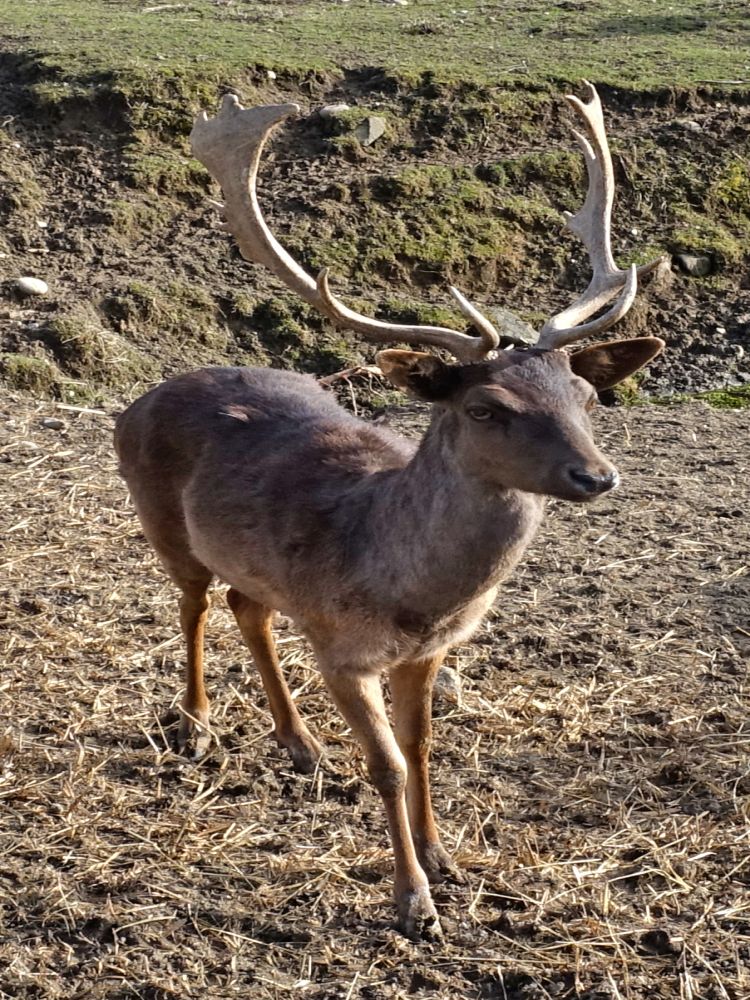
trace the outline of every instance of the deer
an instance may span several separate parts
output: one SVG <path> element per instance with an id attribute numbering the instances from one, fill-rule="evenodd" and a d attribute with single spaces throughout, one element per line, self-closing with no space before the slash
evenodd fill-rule
<path id="1" fill-rule="evenodd" d="M 119 465 L 146 538 L 179 591 L 179 619 L 188 654 L 176 746 L 203 754 L 212 740 L 202 658 L 211 584 L 216 577 L 229 587 L 226 599 L 262 679 L 278 742 L 301 773 L 315 770 L 323 749 L 302 720 L 280 668 L 271 626 L 277 612 L 289 617 L 311 646 L 325 686 L 363 752 L 370 779 L 383 802 L 394 858 L 394 894 L 400 930 L 413 939 L 442 934 L 429 886 L 458 874 L 441 840 L 431 802 L 429 775 L 433 681 L 449 649 L 470 639 L 537 532 L 549 497 L 584 505 L 618 487 L 618 471 L 595 445 L 590 417 L 598 395 L 649 363 L 666 345 L 656 336 L 600 342 L 569 352 L 568 345 L 605 332 L 624 316 L 634 301 L 640 279 L 654 270 L 661 260 L 620 270 L 612 257 L 611 218 L 615 185 L 601 102 L 595 88 L 586 82 L 587 99 L 565 98 L 586 129 L 575 132 L 587 166 L 588 188 L 582 208 L 565 223 L 586 247 L 592 275 L 584 294 L 544 324 L 533 346 L 504 338 L 487 317 L 455 288 L 450 290 L 470 329 L 389 323 L 355 312 L 332 294 L 326 269 L 313 279 L 274 238 L 260 210 L 256 181 L 262 151 L 273 127 L 300 109 L 293 104 L 244 108 L 235 95 L 226 94 L 216 117 L 199 114 L 191 134 L 192 151 L 223 190 L 223 228 L 233 235 L 245 260 L 261 264 L 338 327 L 376 343 L 438 349 L 443 353 L 390 346 L 375 355 L 382 373 L 395 386 L 432 405 L 429 426 L 420 441 L 411 441 L 345 410 L 313 376 L 271 368 L 213 367 L 178 375 L 149 390 L 118 416 L 115 439 Z M 386 678 L 390 689 L 391 725 L 382 684 Z"/>

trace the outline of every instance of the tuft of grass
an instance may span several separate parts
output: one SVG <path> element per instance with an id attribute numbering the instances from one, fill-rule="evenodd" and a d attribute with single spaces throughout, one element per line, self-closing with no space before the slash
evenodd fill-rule
<path id="1" fill-rule="evenodd" d="M 42 214 L 46 199 L 43 188 L 38 179 L 36 169 L 9 135 L 0 128 L 0 221 L 5 227 L 15 215 L 24 223 L 37 218 Z"/>
<path id="2" fill-rule="evenodd" d="M 675 208 L 676 226 L 673 235 L 673 242 L 676 248 L 687 251 L 712 254 L 719 261 L 725 265 L 735 265 L 740 264 L 748 251 L 748 245 L 721 220 L 685 205 L 680 205 Z"/>
<path id="3" fill-rule="evenodd" d="M 453 309 L 428 303 L 423 303 L 393 297 L 385 299 L 383 303 L 384 310 L 390 321 L 408 324 L 433 325 L 459 329 L 465 325 L 465 319 L 457 309 Z"/>
<path id="4" fill-rule="evenodd" d="M 255 333 L 257 345 L 266 362 L 272 361 L 279 366 L 325 375 L 335 372 L 351 364 L 360 363 L 365 359 L 359 355 L 351 338 L 325 324 L 318 313 L 306 304 L 290 296 L 265 297 L 255 304 L 248 318 L 249 325 Z"/>
<path id="5" fill-rule="evenodd" d="M 390 175 L 371 178 L 363 190 L 352 191 L 350 201 L 342 204 L 337 194 L 321 203 L 324 225 L 317 225 L 314 234 L 307 219 L 300 219 L 293 228 L 289 242 L 305 254 L 307 266 L 314 270 L 329 265 L 338 277 L 371 284 L 373 277 L 389 283 L 395 277 L 416 279 L 423 284 L 444 283 L 447 277 L 455 279 L 469 274 L 488 284 L 493 282 L 498 268 L 508 275 L 517 272 L 523 261 L 525 238 L 520 225 L 502 216 L 501 201 L 490 185 L 477 178 L 470 169 L 431 165 L 409 167 Z M 358 213 L 359 225 L 352 226 L 352 213 Z M 365 204 L 367 211 L 357 211 Z"/>
<path id="6" fill-rule="evenodd" d="M 150 236 L 163 229 L 175 212 L 175 204 L 163 195 L 155 196 L 148 192 L 141 192 L 128 196 L 124 191 L 121 197 L 113 199 L 107 207 L 108 220 L 113 236 L 124 243 L 134 243 Z"/>
<path id="7" fill-rule="evenodd" d="M 0 353 L 0 374 L 4 383 L 12 389 L 29 392 L 36 397 L 59 396 L 65 379 L 63 373 L 51 360 L 41 356 L 12 352 Z"/>
<path id="8" fill-rule="evenodd" d="M 174 197 L 189 197 L 194 199 L 200 192 L 205 190 L 207 183 L 206 173 L 199 163 L 175 150 L 167 147 L 156 149 L 150 144 L 133 142 L 128 148 L 124 158 L 127 180 L 133 187 L 148 192 L 164 194 Z"/>
<path id="9" fill-rule="evenodd" d="M 158 377 L 159 369 L 155 361 L 131 345 L 124 337 L 105 327 L 95 309 L 88 302 L 75 305 L 52 321 L 46 333 L 45 339 L 55 354 L 60 365 L 67 374 L 92 385 L 131 389 L 135 385 L 142 385 Z"/>

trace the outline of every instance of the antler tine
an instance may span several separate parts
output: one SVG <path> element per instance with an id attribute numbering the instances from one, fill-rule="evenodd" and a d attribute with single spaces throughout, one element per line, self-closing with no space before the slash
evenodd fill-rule
<path id="1" fill-rule="evenodd" d="M 615 263 L 611 247 L 611 217 L 615 187 L 613 166 L 606 135 L 601 102 L 594 85 L 585 80 L 589 100 L 585 103 L 573 95 L 566 96 L 566 101 L 583 119 L 589 138 L 574 129 L 574 133 L 584 155 L 588 177 L 588 188 L 584 204 L 576 214 L 565 213 L 566 227 L 581 239 L 588 252 L 593 274 L 587 289 L 573 304 L 551 318 L 541 330 L 537 346 L 546 349 L 555 349 L 572 342 L 607 330 L 626 314 L 635 299 L 638 279 L 653 271 L 661 262 L 662 257 L 643 266 L 620 270 Z M 587 324 L 585 320 L 603 308 L 619 292 L 617 300 L 607 312 Z"/>
<path id="2" fill-rule="evenodd" d="M 357 313 L 339 302 L 330 291 L 326 269 L 314 281 L 276 240 L 264 220 L 257 200 L 256 179 L 261 154 L 267 138 L 274 126 L 291 114 L 300 112 L 298 105 L 292 104 L 244 109 L 234 95 L 226 94 L 219 114 L 211 120 L 203 111 L 197 118 L 191 134 L 191 146 L 194 155 L 222 187 L 224 196 L 223 210 L 227 228 L 236 238 L 243 257 L 266 266 L 292 290 L 339 326 L 350 329 L 378 343 L 398 341 L 428 344 L 446 349 L 463 362 L 482 360 L 499 345 L 500 337 L 490 322 L 461 296 L 457 300 L 462 310 L 480 329 L 480 336 L 475 337 L 449 328 L 385 323 Z"/>

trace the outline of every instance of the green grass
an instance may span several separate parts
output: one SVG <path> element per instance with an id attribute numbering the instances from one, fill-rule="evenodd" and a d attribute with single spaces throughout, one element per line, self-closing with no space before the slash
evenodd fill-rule
<path id="1" fill-rule="evenodd" d="M 750 408 L 750 385 L 746 384 L 741 386 L 734 386 L 693 394 L 682 394 L 649 401 L 654 402 L 660 402 L 671 405 L 677 402 L 682 402 L 698 400 L 706 402 L 711 406 L 718 409 L 743 409 Z"/>
<path id="2" fill-rule="evenodd" d="M 693 87 L 712 81 L 750 81 L 750 24 L 745 3 L 718 4 L 713 0 L 691 0 L 667 8 L 650 0 L 559 5 L 545 0 L 527 0 L 519 17 L 517 4 L 508 2 L 489 4 L 480 0 L 412 0 L 407 8 L 359 0 L 348 2 L 245 2 L 226 6 L 200 0 L 145 14 L 149 0 L 44 0 L 1 0 L 0 15 L 5 35 L 42 54 L 48 66 L 63 70 L 38 85 L 55 86 L 63 97 L 67 88 L 94 87 L 109 75 L 160 77 L 165 81 L 238 77 L 255 65 L 292 73 L 337 71 L 344 67 L 379 66 L 405 79 L 429 73 L 442 80 L 482 83 L 573 81 L 584 77 L 622 87 L 645 90 Z"/>

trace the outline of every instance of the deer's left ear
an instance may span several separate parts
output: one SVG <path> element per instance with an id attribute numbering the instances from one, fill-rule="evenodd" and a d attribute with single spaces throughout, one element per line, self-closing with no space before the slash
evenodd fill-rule
<path id="1" fill-rule="evenodd" d="M 570 357 L 571 368 L 575 374 L 587 380 L 598 391 L 611 388 L 647 364 L 665 348 L 665 342 L 657 337 L 645 337 L 594 345 L 574 353 Z"/>
<path id="2" fill-rule="evenodd" d="M 460 367 L 447 364 L 435 356 L 428 353 L 396 349 L 388 349 L 377 353 L 376 360 L 384 375 L 394 384 L 420 399 L 430 402 L 445 399 L 451 395 L 460 384 Z"/>

